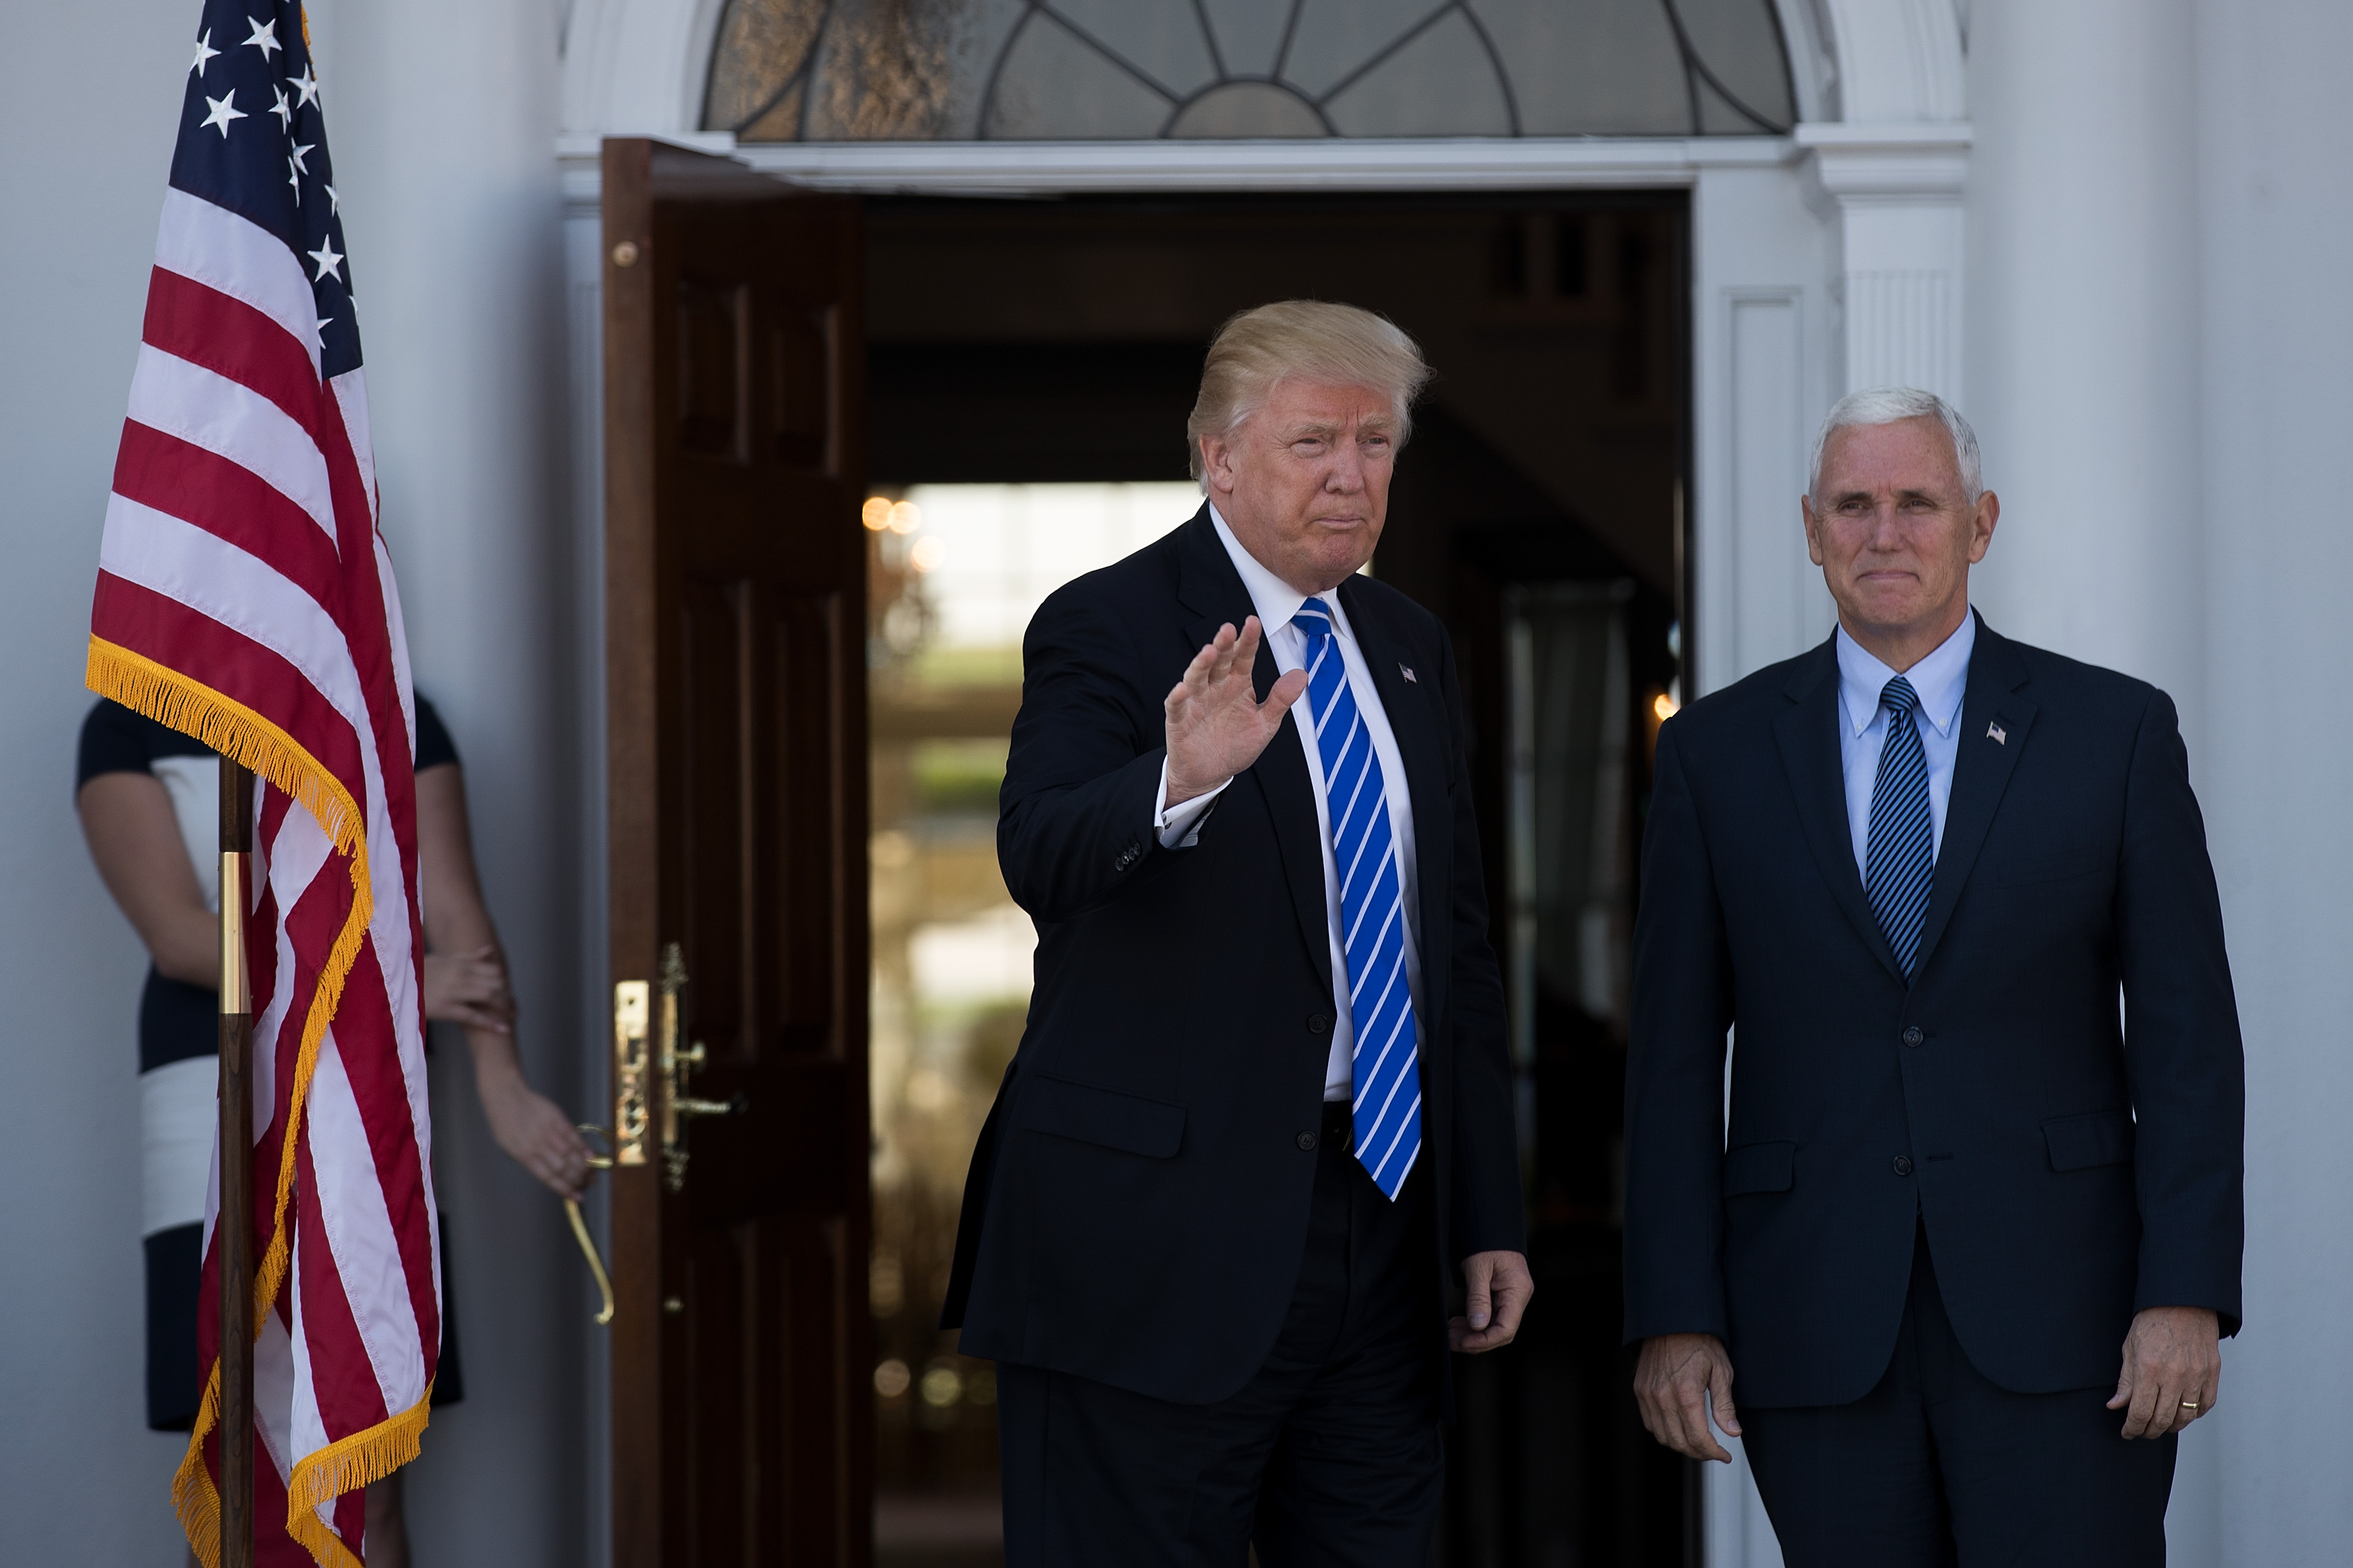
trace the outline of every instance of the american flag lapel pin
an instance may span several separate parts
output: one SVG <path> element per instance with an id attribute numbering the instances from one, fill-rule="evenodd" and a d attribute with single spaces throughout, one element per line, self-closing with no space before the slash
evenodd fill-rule
<path id="1" fill-rule="evenodd" d="M 2000 744 L 2006 745 L 2006 732 L 2002 726 L 1996 721 L 1989 724 L 1987 736 Z"/>
<path id="2" fill-rule="evenodd" d="M 1398 667 L 1403 679 L 1409 683 L 1419 684 L 1414 669 L 1401 663 Z"/>

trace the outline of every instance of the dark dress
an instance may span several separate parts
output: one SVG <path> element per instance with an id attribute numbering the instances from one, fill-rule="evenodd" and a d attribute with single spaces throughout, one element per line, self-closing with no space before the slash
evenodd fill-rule
<path id="1" fill-rule="evenodd" d="M 158 1197 L 159 1174 L 150 1169 L 145 1183 L 149 1212 L 142 1226 L 145 1282 L 146 1399 L 150 1429 L 185 1432 L 192 1427 L 202 1393 L 196 1342 L 196 1307 L 201 1276 L 203 1187 L 161 1179 L 170 1190 Z M 143 1117 L 152 1133 L 155 1121 L 151 1107 L 161 1098 L 200 1091 L 207 1116 L 216 1096 L 194 1080 L 207 1075 L 179 1064 L 217 1060 L 217 992 L 162 975 L 151 963 L 140 1002 L 138 1041 Z M 98 775 L 120 771 L 161 777 L 181 808 L 180 791 L 203 787 L 216 754 L 199 742 L 111 700 L 100 700 L 85 717 L 78 749 L 76 791 Z M 447 1310 L 448 1258 L 445 1224 L 442 1251 L 445 1303 L 441 1358 L 433 1401 L 438 1407 L 457 1403 L 463 1390 L 455 1322 Z M 459 762 L 448 732 L 429 703 L 417 698 L 417 772 Z M 192 817 L 183 813 L 183 830 L 201 881 L 213 851 L 193 843 Z M 160 1158 L 153 1146 L 142 1152 L 151 1163 Z"/>

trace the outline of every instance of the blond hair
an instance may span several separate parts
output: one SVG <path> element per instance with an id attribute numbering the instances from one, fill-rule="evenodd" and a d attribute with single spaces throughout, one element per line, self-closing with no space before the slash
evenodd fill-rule
<path id="1" fill-rule="evenodd" d="M 1354 306 L 1295 299 L 1265 305 L 1236 314 L 1223 324 L 1209 344 L 1197 401 L 1187 423 L 1192 478 L 1205 479 L 1200 443 L 1204 436 L 1229 436 L 1262 405 L 1279 382 L 1295 378 L 1340 386 L 1361 386 L 1387 394 L 1392 402 L 1396 444 L 1400 449 L 1411 433 L 1410 407 L 1433 374 L 1412 339 L 1386 318 Z"/>

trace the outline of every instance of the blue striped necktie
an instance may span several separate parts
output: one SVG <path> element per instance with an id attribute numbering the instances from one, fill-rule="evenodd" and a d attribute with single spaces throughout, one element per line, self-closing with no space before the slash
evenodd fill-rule
<path id="1" fill-rule="evenodd" d="M 1919 945 L 1932 887 L 1934 842 L 1927 763 L 1915 717 L 1920 700 L 1908 680 L 1898 675 L 1884 686 L 1880 702 L 1887 716 L 1887 731 L 1873 786 L 1866 842 L 1866 896 L 1906 980 L 1915 973 Z"/>
<path id="2" fill-rule="evenodd" d="M 1355 1155 L 1387 1197 L 1395 1200 L 1419 1151 L 1421 1131 L 1418 1039 L 1404 959 L 1404 905 L 1384 780 L 1335 637 L 1330 608 L 1321 598 L 1309 597 L 1292 619 L 1303 637 L 1310 702 L 1323 771 L 1340 898 L 1353 1037 Z"/>

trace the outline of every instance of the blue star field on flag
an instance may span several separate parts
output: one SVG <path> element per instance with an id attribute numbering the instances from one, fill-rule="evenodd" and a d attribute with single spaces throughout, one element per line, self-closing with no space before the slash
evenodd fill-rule
<path id="1" fill-rule="evenodd" d="M 322 378 L 330 379 L 361 364 L 361 346 L 323 120 L 322 95 L 300 5 L 278 0 L 206 0 L 187 82 L 182 124 L 170 185 L 233 211 L 284 241 L 301 258 L 317 300 Z"/>

